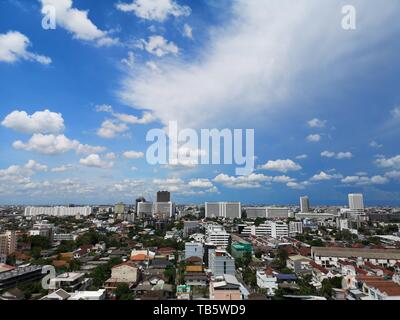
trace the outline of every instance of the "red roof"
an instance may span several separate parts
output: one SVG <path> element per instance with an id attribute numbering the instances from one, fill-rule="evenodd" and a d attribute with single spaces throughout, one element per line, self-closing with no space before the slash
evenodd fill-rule
<path id="1" fill-rule="evenodd" d="M 327 274 L 329 271 L 325 268 L 319 265 L 313 261 L 310 261 L 310 265 L 314 268 L 320 271 L 325 274 Z"/>

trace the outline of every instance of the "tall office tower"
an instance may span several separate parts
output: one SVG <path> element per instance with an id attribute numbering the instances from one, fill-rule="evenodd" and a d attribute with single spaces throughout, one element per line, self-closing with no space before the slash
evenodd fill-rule
<path id="1" fill-rule="evenodd" d="M 262 218 L 266 218 L 267 216 L 267 208 L 265 207 L 247 207 L 249 208 L 245 208 L 245 209 L 247 216 L 248 219 Z"/>
<path id="2" fill-rule="evenodd" d="M 300 203 L 301 213 L 306 213 L 310 212 L 310 208 L 309 197 L 307 196 L 302 196 L 304 197 L 300 197 Z"/>
<path id="3" fill-rule="evenodd" d="M 119 203 L 115 205 L 114 209 L 114 213 L 118 215 L 120 215 L 124 214 L 125 210 L 125 204 L 123 203 Z"/>
<path id="4" fill-rule="evenodd" d="M 138 210 L 137 208 L 138 216 L 141 218 L 147 217 L 151 217 L 153 212 L 153 203 L 149 202 L 139 202 L 138 205 Z"/>
<path id="5" fill-rule="evenodd" d="M 164 218 L 170 218 L 174 217 L 175 213 L 175 205 L 171 202 L 155 202 L 153 206 L 153 214 L 162 216 Z"/>
<path id="6" fill-rule="evenodd" d="M 138 204 L 141 202 L 146 202 L 145 198 L 144 197 L 140 197 L 136 199 L 135 204 L 135 212 L 137 216 L 138 214 Z"/>
<path id="7" fill-rule="evenodd" d="M 162 203 L 167 203 L 171 201 L 170 192 L 166 191 L 158 191 L 157 194 L 157 202 Z"/>
<path id="8" fill-rule="evenodd" d="M 225 250 L 215 249 L 217 250 L 210 250 L 209 253 L 209 268 L 214 276 L 224 276 L 222 275 L 228 274 L 235 275 L 236 271 L 235 264 L 235 259 Z"/>
<path id="9" fill-rule="evenodd" d="M 350 194 L 348 195 L 349 203 L 349 208 L 352 210 L 364 210 L 364 204 L 363 195 L 361 194 Z"/>

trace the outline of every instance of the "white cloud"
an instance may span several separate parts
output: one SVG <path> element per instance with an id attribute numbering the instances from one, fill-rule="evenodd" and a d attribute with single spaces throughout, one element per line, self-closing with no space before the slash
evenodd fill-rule
<path id="1" fill-rule="evenodd" d="M 385 184 L 389 182 L 389 178 L 377 175 L 370 178 L 365 176 L 348 176 L 342 179 L 341 182 L 345 184 L 367 185 L 381 185 Z"/>
<path id="2" fill-rule="evenodd" d="M 23 133 L 29 134 L 40 133 L 59 133 L 65 129 L 64 120 L 61 113 L 52 112 L 48 110 L 35 112 L 31 116 L 24 111 L 14 111 L 7 115 L 1 123 L 3 126 L 17 131 Z"/>
<path id="3" fill-rule="evenodd" d="M 397 107 L 396 107 L 391 110 L 391 114 L 394 119 L 400 119 L 400 106 L 399 106 Z"/>
<path id="4" fill-rule="evenodd" d="M 168 54 L 178 54 L 179 52 L 179 48 L 172 42 L 168 42 L 164 37 L 160 36 L 150 36 L 148 41 L 142 40 L 145 50 L 151 54 L 155 55 L 158 57 L 162 57 Z"/>
<path id="5" fill-rule="evenodd" d="M 212 182 L 208 179 L 194 179 L 190 181 L 189 182 L 189 186 L 193 187 L 194 188 L 212 188 L 213 186 Z"/>
<path id="6" fill-rule="evenodd" d="M 69 32 L 73 34 L 74 38 L 86 41 L 94 41 L 99 46 L 109 46 L 118 43 L 118 40 L 111 38 L 108 34 L 108 32 L 100 30 L 88 17 L 88 11 L 80 10 L 73 8 L 73 0 L 39 0 L 42 5 L 42 13 L 45 14 L 44 6 L 51 6 L 55 8 L 56 12 L 56 23 Z"/>
<path id="7" fill-rule="evenodd" d="M 133 12 L 137 17 L 148 20 L 153 20 L 161 22 L 165 20 L 170 16 L 178 17 L 181 16 L 189 16 L 191 12 L 190 6 L 183 6 L 179 5 L 176 1 L 172 0 L 135 0 L 131 3 L 118 3 L 116 6 L 118 9 L 124 12 Z"/>
<path id="8" fill-rule="evenodd" d="M 184 36 L 191 39 L 193 38 L 193 30 L 191 26 L 187 24 L 184 25 L 183 34 Z"/>
<path id="9" fill-rule="evenodd" d="M 105 154 L 105 155 L 104 157 L 109 160 L 113 160 L 117 158 L 117 155 L 113 152 L 112 152 Z"/>
<path id="10" fill-rule="evenodd" d="M 338 174 L 328 174 L 323 171 L 320 172 L 320 173 L 313 176 L 310 180 L 311 181 L 317 182 L 322 181 L 327 181 L 335 179 L 339 179 L 342 178 L 342 175 Z"/>
<path id="11" fill-rule="evenodd" d="M 284 107 L 298 105 L 296 92 L 303 91 L 308 82 L 313 88 L 313 93 L 326 82 L 314 76 L 318 70 L 329 70 L 334 76 L 348 74 L 348 61 L 356 54 L 368 53 L 372 60 L 381 53 L 376 43 L 399 28 L 395 23 L 399 3 L 392 1 L 383 7 L 361 3 L 357 5 L 358 14 L 363 17 L 363 27 L 351 34 L 344 32 L 340 27 L 340 8 L 335 0 L 324 1 L 324 6 L 317 0 L 301 0 L 296 2 L 285 0 L 258 1 L 239 0 L 232 3 L 231 22 L 210 29 L 210 41 L 203 47 L 199 49 L 201 53 L 196 59 L 190 60 L 185 57 L 172 58 L 158 63 L 159 72 L 150 72 L 146 66 L 135 68 L 125 80 L 120 93 L 123 102 L 133 107 L 152 111 L 165 125 L 173 119 L 192 128 L 204 128 L 211 123 L 219 127 L 248 121 L 254 123 L 253 119 L 267 119 L 272 112 L 278 109 L 287 111 Z M 245 105 L 247 112 L 233 121 L 228 115 L 241 113 Z M 191 113 L 196 109 L 196 117 Z M 326 39 L 323 43 L 319 39 Z M 300 82 L 302 87 L 298 88 Z"/>
<path id="12" fill-rule="evenodd" d="M 67 171 L 71 169 L 72 167 L 72 165 L 62 165 L 58 167 L 56 167 L 51 169 L 51 172 L 58 173 L 66 172 Z"/>
<path id="13" fill-rule="evenodd" d="M 111 169 L 114 165 L 114 163 L 113 162 L 109 162 L 102 160 L 100 156 L 96 154 L 92 154 L 88 156 L 88 157 L 80 159 L 80 164 L 84 165 L 84 166 L 97 168 L 106 169 Z"/>
<path id="14" fill-rule="evenodd" d="M 93 146 L 86 144 L 79 144 L 79 145 L 76 150 L 77 154 L 81 154 L 86 155 L 95 153 L 99 153 L 103 152 L 107 149 L 106 147 L 98 146 Z"/>
<path id="15" fill-rule="evenodd" d="M 299 160 L 303 160 L 308 158 L 308 155 L 307 154 L 304 154 L 296 156 L 296 159 Z"/>
<path id="16" fill-rule="evenodd" d="M 20 150 L 32 151 L 48 155 L 54 155 L 61 154 L 67 152 L 71 150 L 75 150 L 79 145 L 79 141 L 75 140 L 69 140 L 66 136 L 62 135 L 52 135 L 34 134 L 29 141 L 25 143 L 19 140 L 14 142 L 13 145 L 14 148 Z"/>
<path id="17" fill-rule="evenodd" d="M 380 156 L 375 162 L 379 167 L 386 168 L 400 168 L 400 155 L 398 155 L 391 158 L 387 158 L 383 156 Z"/>
<path id="18" fill-rule="evenodd" d="M 309 142 L 319 142 L 321 139 L 321 135 L 317 134 L 311 134 L 307 136 L 306 139 Z"/>
<path id="19" fill-rule="evenodd" d="M 348 159 L 349 159 L 353 158 L 353 154 L 350 152 L 339 152 L 337 153 L 329 151 L 325 151 L 321 153 L 321 157 L 331 158 L 335 158 L 339 160 Z"/>
<path id="20" fill-rule="evenodd" d="M 123 156 L 128 159 L 139 159 L 144 157 L 144 153 L 143 152 L 131 151 L 127 151 L 123 153 Z"/>
<path id="21" fill-rule="evenodd" d="M 10 31 L 4 34 L 0 34 L 0 62 L 13 63 L 22 60 L 35 61 L 42 64 L 46 65 L 52 62 L 51 58 L 33 53 L 27 50 L 31 43 L 28 37 L 17 31 Z"/>
<path id="22" fill-rule="evenodd" d="M 285 159 L 287 160 L 283 160 L 269 161 L 263 165 L 258 167 L 259 169 L 275 171 L 283 172 L 285 173 L 289 171 L 298 171 L 302 169 L 302 167 L 298 164 L 289 159 Z"/>
<path id="23" fill-rule="evenodd" d="M 288 185 L 286 186 L 292 189 L 300 190 L 304 190 L 310 183 L 307 181 L 299 182 L 295 182 L 291 181 L 293 182 L 289 182 L 285 185 Z"/>
<path id="24" fill-rule="evenodd" d="M 121 63 L 125 65 L 130 68 L 133 68 L 135 64 L 135 56 L 133 52 L 128 52 L 128 57 L 121 60 Z"/>
<path id="25" fill-rule="evenodd" d="M 385 176 L 392 179 L 400 180 L 400 171 L 395 170 L 385 173 Z"/>
<path id="26" fill-rule="evenodd" d="M 103 138 L 110 139 L 114 138 L 120 133 L 126 132 L 129 129 L 127 125 L 123 123 L 119 123 L 113 120 L 105 120 L 97 131 L 97 135 Z"/>
<path id="27" fill-rule="evenodd" d="M 246 189 L 253 188 L 257 188 L 261 187 L 261 182 L 267 182 L 271 181 L 271 177 L 260 174 L 256 174 L 254 173 L 247 176 L 239 176 L 235 177 L 224 174 L 220 174 L 213 179 L 214 182 L 219 183 L 227 187 L 231 188 Z"/>
<path id="28" fill-rule="evenodd" d="M 315 118 L 307 122 L 308 126 L 312 128 L 324 128 L 326 124 L 327 121 L 325 120 L 321 120 L 317 118 Z"/>
<path id="29" fill-rule="evenodd" d="M 384 145 L 377 143 L 379 142 L 373 141 L 371 141 L 369 145 L 371 146 L 369 147 L 378 148 L 382 148 L 383 146 Z"/>
<path id="30" fill-rule="evenodd" d="M 34 160 L 29 160 L 27 164 L 24 166 L 28 169 L 36 171 L 45 172 L 48 170 L 48 166 L 47 165 L 43 165 L 39 163 Z"/>

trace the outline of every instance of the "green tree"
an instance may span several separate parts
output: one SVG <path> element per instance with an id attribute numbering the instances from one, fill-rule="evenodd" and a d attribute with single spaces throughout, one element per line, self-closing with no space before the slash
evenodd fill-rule
<path id="1" fill-rule="evenodd" d="M 133 296 L 132 292 L 129 288 L 128 284 L 124 283 L 119 283 L 121 284 L 118 284 L 116 289 L 115 291 L 115 295 L 117 300 L 133 300 Z"/>

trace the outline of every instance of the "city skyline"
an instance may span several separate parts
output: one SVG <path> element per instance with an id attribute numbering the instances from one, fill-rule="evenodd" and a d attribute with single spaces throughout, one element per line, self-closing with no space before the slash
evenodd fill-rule
<path id="1" fill-rule="evenodd" d="M 318 1 L 300 1 L 294 5 L 291 1 L 213 1 L 169 0 L 150 8 L 130 6 L 132 0 L 90 4 L 81 0 L 68 1 L 40 0 L 5 0 L 0 5 L 0 138 L 0 204 L 44 205 L 61 204 L 133 204 L 136 198 L 142 196 L 153 201 L 158 190 L 170 190 L 176 203 L 199 203 L 219 201 L 239 201 L 245 204 L 298 205 L 299 196 L 309 195 L 311 205 L 348 205 L 348 193 L 363 193 L 366 206 L 400 206 L 400 157 L 399 150 L 400 98 L 396 84 L 400 66 L 397 57 L 400 29 L 395 13 L 400 9 L 398 1 L 387 1 L 385 6 L 352 1 L 357 13 L 357 29 L 349 31 L 341 28 L 343 3 L 328 0 L 322 8 Z M 164 129 L 172 119 L 183 128 L 202 129 L 255 129 L 255 171 L 247 176 L 235 175 L 236 165 L 194 165 L 190 163 L 151 166 L 146 159 L 146 134 L 152 129 Z M 56 30 L 43 30 L 42 23 L 48 5 L 56 7 Z M 71 14 L 81 12 L 78 21 L 71 22 Z"/>

